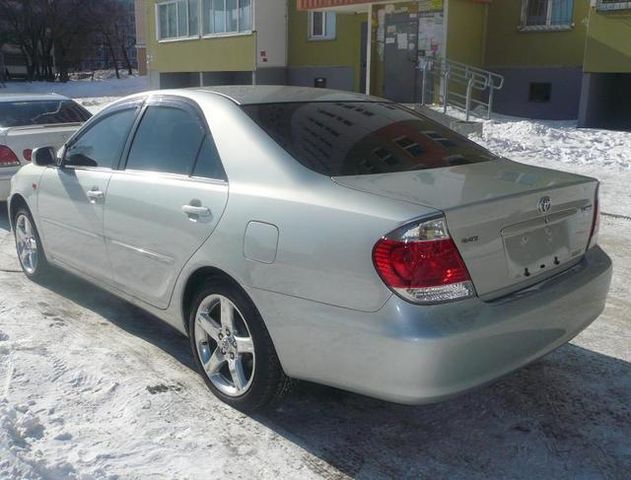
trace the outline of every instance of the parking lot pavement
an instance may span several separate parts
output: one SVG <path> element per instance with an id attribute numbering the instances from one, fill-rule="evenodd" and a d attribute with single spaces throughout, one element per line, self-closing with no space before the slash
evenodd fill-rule
<path id="1" fill-rule="evenodd" d="M 206 478 L 211 473 L 236 478 L 554 478 L 627 478 L 631 469 L 631 303 L 627 279 L 631 277 L 631 223 L 604 217 L 601 229 L 601 243 L 614 259 L 615 271 L 610 300 L 603 315 L 573 342 L 536 363 L 473 393 L 439 404 L 415 407 L 391 404 L 307 383 L 298 383 L 290 397 L 273 412 L 248 418 L 214 400 L 192 367 L 187 340 L 138 309 L 62 272 L 44 285 L 34 284 L 18 273 L 9 273 L 17 266 L 6 218 L 0 213 L 0 319 L 0 453 L 0 477 L 5 478 L 106 478 Z"/>

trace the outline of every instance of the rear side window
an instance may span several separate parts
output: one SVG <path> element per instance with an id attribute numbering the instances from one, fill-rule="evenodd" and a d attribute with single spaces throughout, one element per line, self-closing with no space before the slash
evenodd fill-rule
<path id="1" fill-rule="evenodd" d="M 218 152 L 212 139 L 208 134 L 204 138 L 193 172 L 193 176 L 209 178 L 213 179 L 228 180 L 220 160 Z"/>
<path id="2" fill-rule="evenodd" d="M 115 112 L 97 121 L 93 124 L 73 143 L 66 150 L 64 163 L 67 165 L 112 168 L 114 164 L 118 162 L 137 112 L 136 108 L 129 109 Z"/>
<path id="3" fill-rule="evenodd" d="M 195 115 L 188 111 L 176 107 L 164 106 L 149 106 L 146 111 L 135 135 L 129 154 L 126 169 L 151 171 L 190 175 L 206 134 L 205 130 Z"/>
<path id="4" fill-rule="evenodd" d="M 75 102 L 70 100 L 47 100 L 41 101 L 0 102 L 0 127 L 9 127 L 50 124 L 75 123 L 80 123 L 85 121 L 91 117 L 91 114 L 85 109 Z"/>
<path id="5" fill-rule="evenodd" d="M 443 126 L 425 117 L 395 104 L 360 102 L 310 102 L 250 105 L 242 107 L 247 114 L 281 146 L 305 167 L 328 176 L 338 176 L 387 173 L 436 168 L 487 161 L 495 158 L 490 152 Z"/>

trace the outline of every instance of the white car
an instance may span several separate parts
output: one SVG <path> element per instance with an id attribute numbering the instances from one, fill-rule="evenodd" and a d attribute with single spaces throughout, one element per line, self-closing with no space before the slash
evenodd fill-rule
<path id="1" fill-rule="evenodd" d="M 85 108 L 69 98 L 55 94 L 1 94 L 0 99 L 0 202 L 6 201 L 8 197 L 10 188 L 10 179 L 22 165 L 31 161 L 31 153 L 34 148 L 45 146 L 61 147 L 65 142 L 91 115 Z"/>

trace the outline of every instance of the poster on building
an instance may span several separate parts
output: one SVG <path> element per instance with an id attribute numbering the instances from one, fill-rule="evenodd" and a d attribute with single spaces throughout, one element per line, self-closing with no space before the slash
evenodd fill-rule
<path id="1" fill-rule="evenodd" d="M 418 47 L 419 55 L 423 57 L 442 57 L 444 54 L 444 18 L 442 13 L 424 14 L 420 16 L 419 21 Z"/>
<path id="2" fill-rule="evenodd" d="M 419 12 L 442 12 L 444 7 L 444 0 L 421 0 L 419 3 Z"/>

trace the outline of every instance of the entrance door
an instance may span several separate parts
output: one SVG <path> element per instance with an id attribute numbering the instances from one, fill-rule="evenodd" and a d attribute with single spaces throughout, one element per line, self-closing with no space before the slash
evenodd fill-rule
<path id="1" fill-rule="evenodd" d="M 411 103 L 416 101 L 420 87 L 418 79 L 417 62 L 418 19 L 411 19 L 408 13 L 386 15 L 386 28 L 384 62 L 384 96 L 389 99 L 404 103 Z"/>

